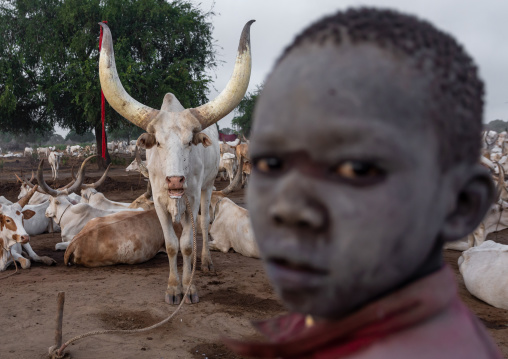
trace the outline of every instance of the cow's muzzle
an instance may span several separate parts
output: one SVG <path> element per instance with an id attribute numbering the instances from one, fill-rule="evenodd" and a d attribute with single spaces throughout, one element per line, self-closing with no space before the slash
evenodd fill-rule
<path id="1" fill-rule="evenodd" d="M 171 199 L 172 198 L 180 198 L 183 196 L 184 192 L 185 177 L 183 176 L 173 176 L 169 177 L 170 176 L 166 177 L 166 181 L 168 188 L 168 193 Z"/>

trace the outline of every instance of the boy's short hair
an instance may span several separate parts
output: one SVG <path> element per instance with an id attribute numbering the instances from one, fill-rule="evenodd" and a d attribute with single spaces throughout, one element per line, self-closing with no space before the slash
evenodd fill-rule
<path id="1" fill-rule="evenodd" d="M 481 143 L 480 136 L 482 128 L 484 85 L 478 74 L 477 68 L 472 59 L 453 37 L 437 29 L 431 24 L 418 18 L 391 10 L 383 10 L 371 8 L 350 9 L 322 19 L 304 30 L 284 52 L 277 62 L 276 67 L 296 48 L 305 44 L 322 44 L 332 42 L 340 46 L 346 36 L 349 43 L 372 43 L 390 51 L 401 54 L 414 63 L 416 68 L 420 69 L 431 76 L 431 97 L 433 104 L 427 109 L 438 139 L 440 148 L 440 164 L 444 170 L 454 164 L 465 163 L 472 164 L 477 162 L 480 154 Z"/>

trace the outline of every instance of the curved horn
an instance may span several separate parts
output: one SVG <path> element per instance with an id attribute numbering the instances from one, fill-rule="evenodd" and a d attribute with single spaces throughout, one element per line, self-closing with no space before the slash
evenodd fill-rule
<path id="1" fill-rule="evenodd" d="M 109 164 L 106 170 L 99 180 L 94 183 L 90 184 L 82 184 L 81 187 L 82 189 L 89 188 L 93 188 L 95 189 L 104 183 L 107 177 L 108 172 L 111 166 L 111 164 Z"/>
<path id="2" fill-rule="evenodd" d="M 196 108 L 190 109 L 190 111 L 198 120 L 201 124 L 203 129 L 215 123 L 232 111 L 240 102 L 246 93 L 250 78 L 251 70 L 251 62 L 250 27 L 255 20 L 251 20 L 244 26 L 239 43 L 236 61 L 233 73 L 225 89 L 213 100 L 208 103 Z"/>
<path id="3" fill-rule="evenodd" d="M 242 175 L 243 163 L 244 159 L 243 156 L 240 156 L 240 161 L 237 172 L 234 177 L 233 180 L 227 187 L 220 191 L 222 194 L 227 195 L 236 190 L 240 184 L 241 182 Z"/>
<path id="4" fill-rule="evenodd" d="M 141 159 L 140 152 L 139 154 L 138 146 L 136 146 L 135 151 L 135 158 L 139 168 L 140 172 L 144 177 L 149 178 L 149 173 L 147 168 L 143 163 Z"/>
<path id="5" fill-rule="evenodd" d="M 159 111 L 150 107 L 144 105 L 135 100 L 127 93 L 122 85 L 117 73 L 114 55 L 112 36 L 109 27 L 100 21 L 99 25 L 103 28 L 103 35 L 99 63 L 99 73 L 101 86 L 105 97 L 110 105 L 121 115 L 129 121 L 145 130 L 150 122 L 158 115 Z"/>
<path id="6" fill-rule="evenodd" d="M 82 188 L 82 186 L 85 176 L 85 171 L 84 171 L 86 164 L 93 158 L 98 156 L 96 155 L 92 155 L 85 159 L 81 165 L 81 166 L 78 172 L 77 177 L 74 183 L 63 191 L 65 194 L 76 193 Z"/>
<path id="7" fill-rule="evenodd" d="M 61 192 L 57 190 L 51 189 L 44 180 L 43 175 L 43 169 L 44 159 L 42 159 L 39 164 L 37 174 L 37 180 L 39 184 L 40 189 L 46 193 L 54 197 L 58 196 Z"/>
<path id="8" fill-rule="evenodd" d="M 22 183 L 24 183 L 24 182 L 16 173 L 15 176 L 17 179 L 16 183 L 17 181 L 18 183 L 18 181 Z"/>
<path id="9" fill-rule="evenodd" d="M 26 195 L 17 202 L 21 207 L 22 208 L 27 204 L 36 191 L 38 187 L 36 184 Z"/>

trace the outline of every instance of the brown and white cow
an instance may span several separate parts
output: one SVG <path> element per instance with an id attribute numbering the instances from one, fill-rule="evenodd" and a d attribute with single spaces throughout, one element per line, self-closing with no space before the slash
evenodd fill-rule
<path id="1" fill-rule="evenodd" d="M 65 265 L 73 264 L 82 265 L 86 267 L 96 267 L 120 264 L 136 264 L 145 262 L 154 257 L 158 252 L 165 251 L 164 235 L 155 210 L 137 212 L 121 212 L 109 216 L 92 219 L 74 238 L 69 245 L 64 256 Z M 181 233 L 181 225 L 177 225 L 174 232 Z"/>
<path id="2" fill-rule="evenodd" d="M 29 243 L 30 238 L 23 225 L 23 220 L 31 218 L 36 213 L 31 210 L 23 210 L 23 208 L 28 202 L 30 198 L 35 192 L 37 188 L 36 186 L 30 192 L 16 203 L 9 205 L 0 204 L 0 271 L 4 271 L 7 267 L 15 261 L 19 262 L 22 268 L 29 268 L 31 264 L 30 260 L 43 263 L 49 265 L 56 263 L 54 260 L 48 257 L 40 257 L 34 252 Z M 29 258 L 23 257 L 23 251 L 27 253 Z"/>

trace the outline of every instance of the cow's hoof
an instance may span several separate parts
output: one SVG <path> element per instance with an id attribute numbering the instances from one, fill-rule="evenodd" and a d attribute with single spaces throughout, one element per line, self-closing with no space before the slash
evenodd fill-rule
<path id="1" fill-rule="evenodd" d="M 201 265 L 201 269 L 203 272 L 207 272 L 213 274 L 216 272 L 213 264 L 211 260 L 209 261 L 203 261 L 202 259 Z"/>
<path id="2" fill-rule="evenodd" d="M 183 297 L 183 294 L 181 290 L 177 287 L 168 287 L 165 294 L 165 302 L 171 305 L 179 305 Z"/>
<path id="3" fill-rule="evenodd" d="M 46 256 L 42 256 L 41 258 L 40 256 L 41 261 L 46 265 L 50 266 L 52 265 L 56 265 L 56 261 L 55 260 L 51 258 Z"/>
<path id="4" fill-rule="evenodd" d="M 191 285 L 189 292 L 185 297 L 185 303 L 188 304 L 194 304 L 199 302 L 199 297 L 196 289 L 194 285 Z"/>
<path id="5" fill-rule="evenodd" d="M 23 258 L 22 257 L 18 259 L 18 260 L 20 264 L 23 269 L 27 269 L 31 267 L 31 263 L 29 259 Z"/>

